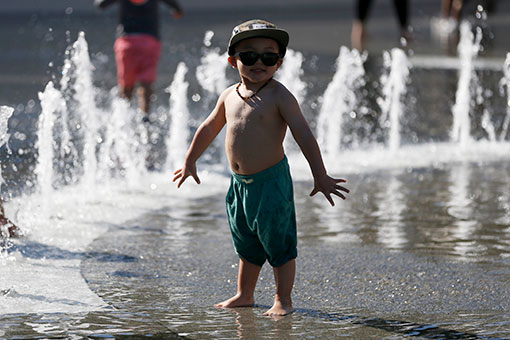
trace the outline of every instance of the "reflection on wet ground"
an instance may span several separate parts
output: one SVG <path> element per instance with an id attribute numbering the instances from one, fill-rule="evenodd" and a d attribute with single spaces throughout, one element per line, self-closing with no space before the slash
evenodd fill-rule
<path id="1" fill-rule="evenodd" d="M 79 337 L 132 339 L 145 337 L 170 339 L 182 336 L 193 339 L 318 339 L 346 337 L 360 339 L 402 339 L 412 337 L 435 339 L 510 339 L 509 263 L 510 253 L 510 169 L 508 164 L 457 164 L 435 168 L 400 170 L 348 177 L 352 195 L 335 208 L 329 208 L 321 198 L 307 198 L 311 183 L 297 181 L 295 188 L 299 227 L 299 254 L 294 300 L 296 313 L 278 320 L 261 315 L 272 302 L 274 287 L 272 273 L 268 265 L 263 268 L 256 292 L 257 307 L 232 310 L 215 309 L 212 305 L 235 292 L 238 259 L 232 249 L 222 195 L 185 201 L 114 227 L 93 243 L 87 253 L 83 254 L 82 273 L 90 288 L 109 305 L 107 309 L 82 315 L 15 315 L 2 317 L 0 335 L 8 339 L 33 337 L 38 334 L 66 338 Z M 41 249 L 30 244 L 16 247 L 26 256 L 36 256 Z"/>
<path id="2" fill-rule="evenodd" d="M 305 239 L 317 238 L 329 242 L 354 243 L 379 246 L 392 250 L 409 251 L 426 255 L 430 254 L 448 256 L 464 261 L 493 261 L 507 263 L 510 253 L 509 231 L 510 227 L 510 171 L 508 163 L 497 164 L 454 164 L 448 167 L 398 170 L 376 174 L 371 173 L 350 179 L 351 190 L 357 192 L 344 202 L 341 209 L 324 210 L 320 202 L 304 205 L 300 211 L 301 223 L 301 237 Z M 307 224 L 318 224 L 318 228 L 306 228 Z"/>

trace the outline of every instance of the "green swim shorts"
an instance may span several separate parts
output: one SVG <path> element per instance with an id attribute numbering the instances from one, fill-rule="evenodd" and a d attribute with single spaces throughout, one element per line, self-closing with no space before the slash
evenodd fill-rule
<path id="1" fill-rule="evenodd" d="M 286 157 L 275 165 L 263 171 L 253 175 L 241 175 L 232 173 L 231 184 L 226 197 L 227 213 L 235 250 L 239 257 L 258 266 L 262 266 L 266 260 L 274 267 L 278 267 L 297 257 L 297 240 L 296 221 L 293 194 L 293 186 L 287 159 Z"/>

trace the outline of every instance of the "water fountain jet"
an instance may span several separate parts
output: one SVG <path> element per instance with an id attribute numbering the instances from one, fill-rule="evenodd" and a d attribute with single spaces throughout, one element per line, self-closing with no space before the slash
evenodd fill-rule
<path id="1" fill-rule="evenodd" d="M 187 96 L 189 83 L 184 79 L 188 69 L 184 63 L 180 62 L 177 67 L 172 84 L 166 89 L 170 94 L 169 104 L 170 106 L 170 129 L 166 144 L 167 152 L 167 159 L 165 169 L 174 170 L 183 164 L 188 144 L 189 133 L 188 128 L 188 123 L 190 119 L 190 113 L 188 107 L 188 101 Z"/>
<path id="2" fill-rule="evenodd" d="M 0 106 L 0 147 L 1 147 L 8 142 L 10 136 L 7 132 L 8 128 L 8 121 L 10 117 L 11 117 L 14 111 L 14 109 L 8 106 Z M 0 190 L 4 181 L 2 177 L 2 170 L 0 166 Z"/>
<path id="3" fill-rule="evenodd" d="M 60 92 L 56 90 L 51 80 L 46 86 L 45 90 L 39 93 L 39 99 L 41 103 L 42 111 L 39 117 L 38 126 L 38 140 L 36 146 L 38 152 L 37 163 L 34 171 L 37 177 L 38 189 L 43 199 L 43 203 L 47 211 L 47 206 L 50 202 L 53 189 L 54 173 L 54 146 L 53 129 L 58 112 L 62 109 L 65 104 Z"/>
<path id="4" fill-rule="evenodd" d="M 471 89 L 479 86 L 473 64 L 474 59 L 477 57 L 480 49 L 480 44 L 482 37 L 481 31 L 477 30 L 476 37 L 471 30 L 471 24 L 467 21 L 463 21 L 460 26 L 460 41 L 458 45 L 458 52 L 461 65 L 457 89 L 455 99 L 455 103 L 452 108 L 453 120 L 453 124 L 451 132 L 451 140 L 457 143 L 464 148 L 471 142 L 471 121 L 470 117 L 472 94 Z"/>
<path id="5" fill-rule="evenodd" d="M 501 142 L 505 141 L 508 131 L 510 124 L 510 53 L 507 53 L 505 62 L 503 68 L 503 73 L 504 75 L 500 82 L 500 92 L 503 97 L 504 95 L 504 89 L 506 86 L 506 114 L 505 118 L 503 122 L 502 129 L 499 139 Z"/>
<path id="6" fill-rule="evenodd" d="M 384 52 L 384 65 L 388 72 L 381 77 L 383 98 L 379 102 L 382 113 L 380 119 L 381 127 L 389 126 L 389 131 L 388 146 L 390 151 L 394 152 L 400 147 L 401 141 L 400 120 L 404 112 L 405 106 L 403 102 L 403 98 L 407 91 L 407 84 L 409 80 L 409 72 L 410 64 L 404 51 L 395 47 L 391 52 Z"/>
<path id="7" fill-rule="evenodd" d="M 307 83 L 304 81 L 302 79 L 304 72 L 302 66 L 304 58 L 302 53 L 288 48 L 285 55 L 283 64 L 276 75 L 278 79 L 295 97 L 300 105 L 303 105 L 307 92 Z"/>
<path id="8" fill-rule="evenodd" d="M 326 157 L 332 160 L 337 159 L 340 151 L 342 132 L 343 115 L 352 111 L 358 103 L 356 92 L 364 82 L 365 71 L 363 66 L 364 58 L 356 49 L 350 50 L 346 47 L 342 46 L 339 51 L 339 55 L 336 61 L 336 72 L 327 87 L 323 96 L 322 103 L 319 114 L 317 125 L 318 142 Z"/>

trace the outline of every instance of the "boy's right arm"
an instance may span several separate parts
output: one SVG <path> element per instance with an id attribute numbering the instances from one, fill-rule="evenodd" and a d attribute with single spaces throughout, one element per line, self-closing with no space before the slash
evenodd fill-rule
<path id="1" fill-rule="evenodd" d="M 185 161 L 183 167 L 174 172 L 173 182 L 179 180 L 177 186 L 180 187 L 187 177 L 192 176 L 199 185 L 200 181 L 197 174 L 196 165 L 197 160 L 220 132 L 226 123 L 224 98 L 227 91 L 225 91 L 219 98 L 215 108 L 209 116 L 200 126 L 197 130 L 194 136 L 191 144 L 187 152 Z"/>

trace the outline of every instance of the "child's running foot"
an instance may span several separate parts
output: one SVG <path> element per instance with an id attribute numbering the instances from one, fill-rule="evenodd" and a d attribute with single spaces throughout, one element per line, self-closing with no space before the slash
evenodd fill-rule
<path id="1" fill-rule="evenodd" d="M 222 308 L 227 308 L 246 307 L 251 307 L 254 305 L 254 301 L 253 297 L 244 297 L 239 294 L 237 294 L 231 298 L 220 303 L 214 305 L 215 307 Z"/>

